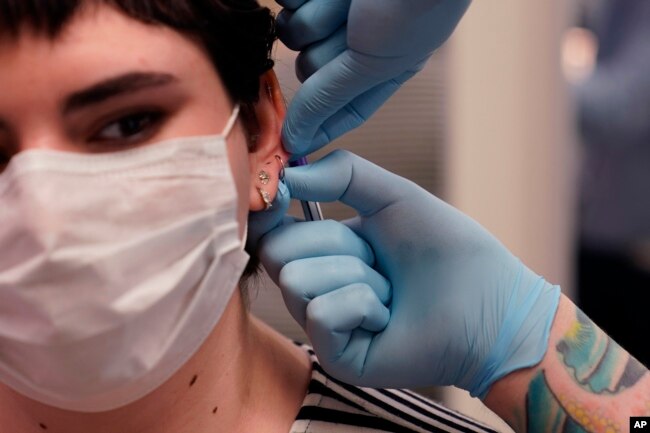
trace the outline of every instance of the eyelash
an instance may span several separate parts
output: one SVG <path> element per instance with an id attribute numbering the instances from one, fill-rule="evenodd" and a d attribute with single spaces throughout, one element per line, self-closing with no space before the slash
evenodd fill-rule
<path id="1" fill-rule="evenodd" d="M 116 119 L 109 122 L 99 129 L 97 133 L 93 134 L 89 140 L 90 143 L 111 144 L 118 144 L 126 142 L 128 144 L 142 142 L 152 137 L 159 129 L 166 115 L 161 111 L 151 110 L 147 110 L 124 115 Z M 101 137 L 108 131 L 117 127 L 117 134 L 113 133 L 113 135 L 120 135 L 117 137 Z M 130 122 L 135 121 L 135 125 Z"/>

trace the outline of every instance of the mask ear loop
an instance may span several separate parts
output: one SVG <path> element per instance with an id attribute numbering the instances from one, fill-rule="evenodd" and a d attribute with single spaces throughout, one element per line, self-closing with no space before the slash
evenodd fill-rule
<path id="1" fill-rule="evenodd" d="M 244 251 L 245 251 L 246 246 L 248 238 L 248 234 L 249 224 L 248 219 L 247 217 L 245 224 L 243 232 L 243 236 L 241 250 Z"/>
<path id="2" fill-rule="evenodd" d="M 239 116 L 240 110 L 240 105 L 236 104 L 230 117 L 221 135 L 225 137 L 229 136 Z"/>

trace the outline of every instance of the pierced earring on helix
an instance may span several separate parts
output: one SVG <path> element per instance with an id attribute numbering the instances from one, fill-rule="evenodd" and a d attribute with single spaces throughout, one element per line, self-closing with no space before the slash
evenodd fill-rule
<path id="1" fill-rule="evenodd" d="M 258 174 L 258 178 L 263 185 L 268 185 L 270 181 L 270 177 L 269 173 L 264 170 L 261 170 Z"/>
<path id="2" fill-rule="evenodd" d="M 257 188 L 259 192 L 266 207 L 265 206 L 265 211 L 267 211 L 273 207 L 272 202 L 270 194 L 266 191 L 260 188 Z"/>
<path id="3" fill-rule="evenodd" d="M 275 155 L 276 160 L 278 160 L 280 164 L 281 168 L 281 170 L 279 176 L 280 181 L 283 181 L 285 177 L 285 164 L 283 160 L 280 155 Z"/>

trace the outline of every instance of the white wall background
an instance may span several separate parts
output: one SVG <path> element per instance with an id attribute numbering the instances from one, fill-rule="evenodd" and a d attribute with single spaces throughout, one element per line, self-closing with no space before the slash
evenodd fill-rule
<path id="1" fill-rule="evenodd" d="M 567 92 L 561 68 L 561 40 L 571 15 L 570 3 L 561 1 L 523 2 L 516 0 L 476 0 L 450 42 L 448 70 L 449 74 L 448 198 L 453 204 L 472 216 L 491 231 L 530 267 L 554 283 L 561 284 L 566 294 L 572 294 L 572 272 L 573 208 L 575 189 L 576 157 Z M 482 409 L 462 392 L 450 392 L 445 399 L 449 404 L 466 412 L 482 413 Z"/>

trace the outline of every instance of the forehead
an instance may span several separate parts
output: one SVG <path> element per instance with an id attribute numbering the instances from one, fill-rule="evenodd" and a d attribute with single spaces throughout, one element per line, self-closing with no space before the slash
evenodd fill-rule
<path id="1" fill-rule="evenodd" d="M 0 39 L 0 92 L 5 94 L 13 89 L 44 90 L 38 85 L 49 86 L 54 91 L 82 87 L 92 84 L 103 77 L 109 77 L 121 74 L 126 70 L 163 70 L 181 77 L 188 76 L 197 79 L 200 72 L 215 74 L 210 60 L 200 45 L 188 37 L 168 27 L 149 25 L 133 19 L 109 6 L 100 4 L 80 10 L 72 19 L 61 34 L 52 40 L 25 30 L 17 40 Z"/>

